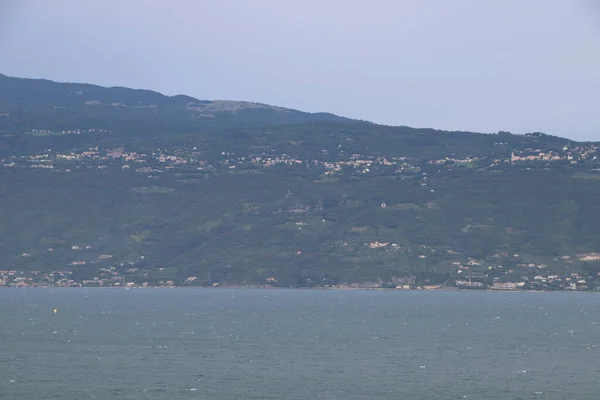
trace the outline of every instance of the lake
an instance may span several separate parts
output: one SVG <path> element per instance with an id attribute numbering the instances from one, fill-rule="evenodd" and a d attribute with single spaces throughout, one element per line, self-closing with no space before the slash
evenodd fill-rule
<path id="1" fill-rule="evenodd" d="M 0 288 L 0 399 L 347 399 L 600 399 L 600 347 L 600 295 L 580 293 L 510 293 L 451 291 L 365 291 L 225 289 L 24 289 Z"/>

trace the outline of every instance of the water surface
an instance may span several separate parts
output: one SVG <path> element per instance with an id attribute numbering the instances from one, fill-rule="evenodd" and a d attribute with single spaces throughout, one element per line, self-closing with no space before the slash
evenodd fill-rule
<path id="1" fill-rule="evenodd" d="M 546 293 L 435 292 L 288 290 L 178 289 L 6 289 L 0 289 L 0 399 L 345 399 L 600 399 L 600 356 L 597 345 L 600 340 L 600 296 L 592 294 Z"/>

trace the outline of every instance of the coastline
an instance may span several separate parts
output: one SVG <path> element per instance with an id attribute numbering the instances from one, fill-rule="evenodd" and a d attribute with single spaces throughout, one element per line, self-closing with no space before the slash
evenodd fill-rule
<path id="1" fill-rule="evenodd" d="M 434 289 L 413 288 L 409 289 L 383 288 L 367 288 L 345 287 L 283 287 L 252 285 L 233 285 L 211 286 L 116 286 L 32 286 L 0 286 L 0 289 L 87 289 L 109 289 L 120 290 L 143 289 L 168 289 L 191 290 L 264 290 L 299 291 L 368 291 L 391 292 L 462 292 L 460 293 L 471 292 L 504 293 L 600 293 L 600 291 L 586 290 L 533 290 L 529 289 L 523 290 L 490 289 L 467 289 L 451 287 L 438 288 Z"/>

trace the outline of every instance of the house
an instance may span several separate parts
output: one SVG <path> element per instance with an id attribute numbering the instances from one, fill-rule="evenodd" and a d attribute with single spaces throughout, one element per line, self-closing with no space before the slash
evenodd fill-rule
<path id="1" fill-rule="evenodd" d="M 491 289 L 496 290 L 516 290 L 517 288 L 517 284 L 512 282 L 494 282 L 492 286 L 491 285 Z"/>

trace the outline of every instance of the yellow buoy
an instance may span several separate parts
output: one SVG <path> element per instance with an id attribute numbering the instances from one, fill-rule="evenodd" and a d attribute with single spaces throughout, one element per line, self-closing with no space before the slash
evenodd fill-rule
<path id="1" fill-rule="evenodd" d="M 54 310 L 53 308 L 53 312 L 56 313 L 58 312 L 58 309 L 55 308 Z"/>

